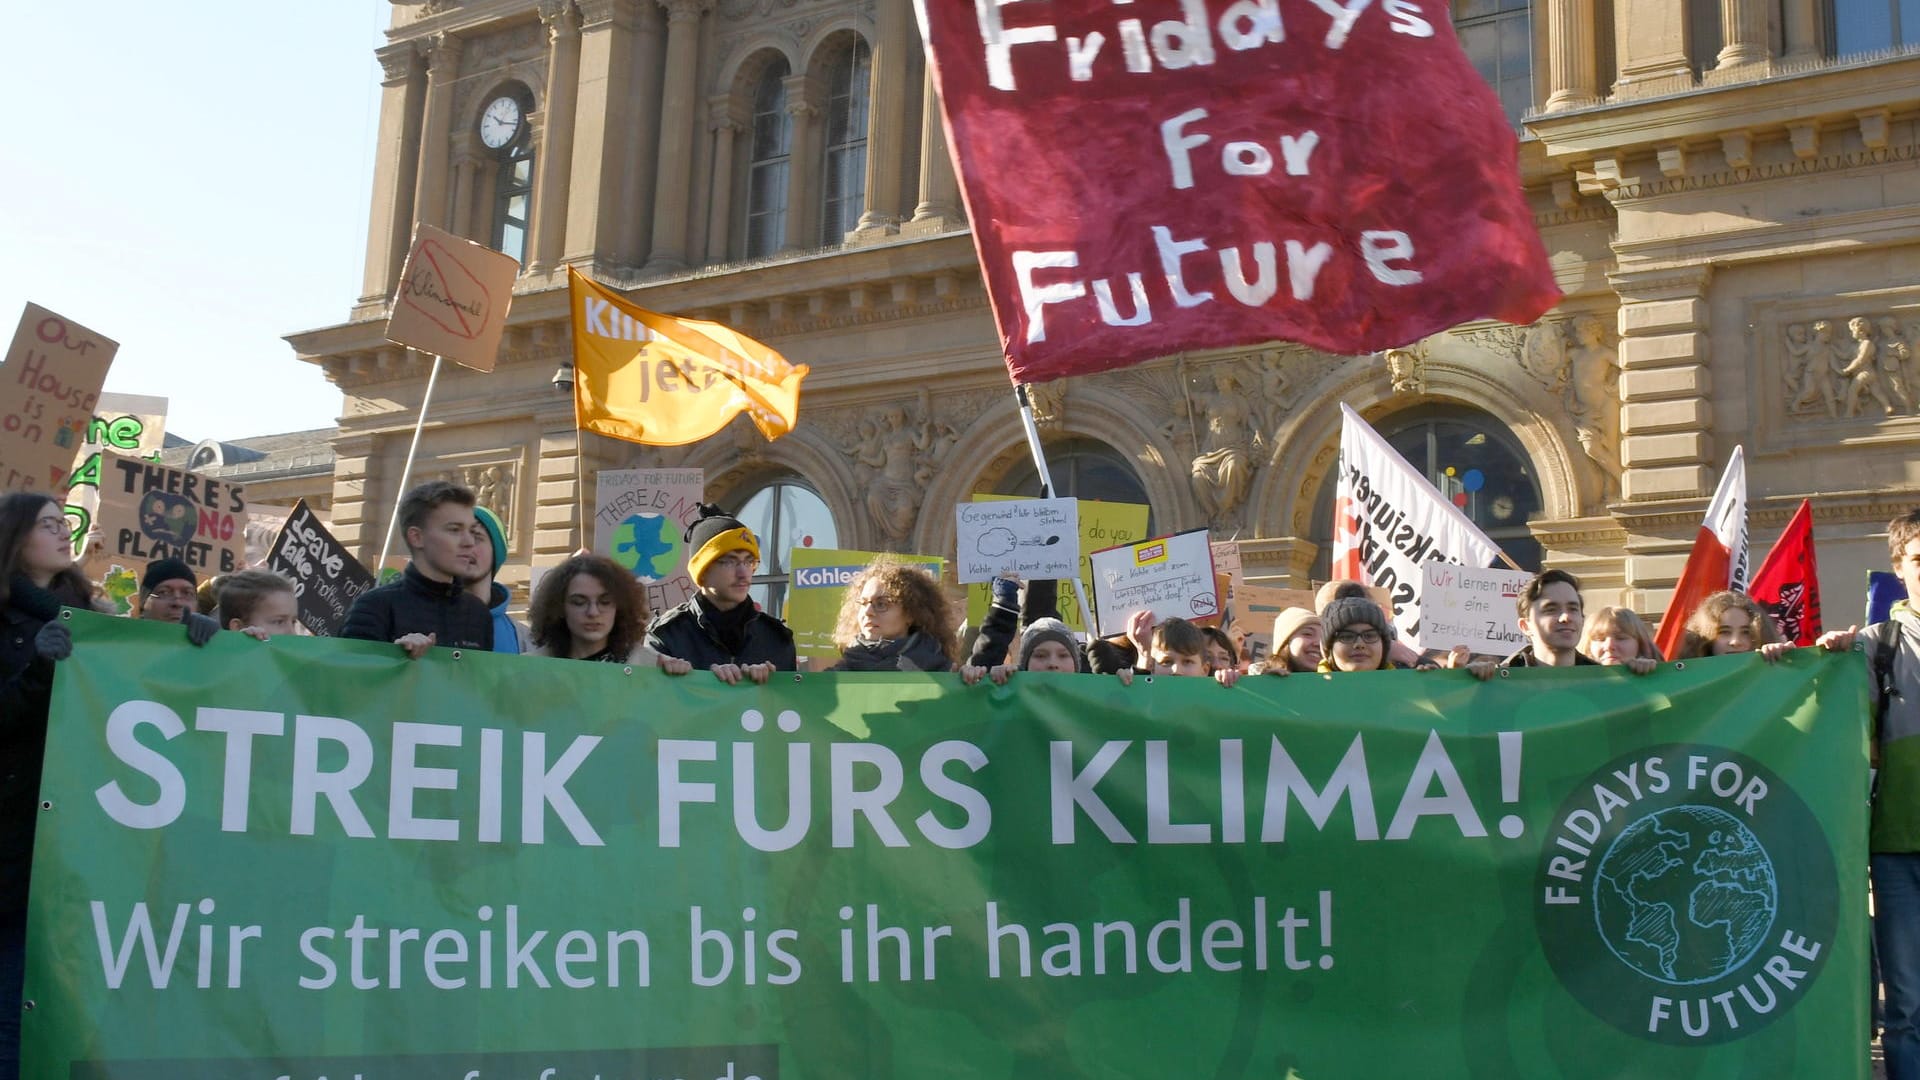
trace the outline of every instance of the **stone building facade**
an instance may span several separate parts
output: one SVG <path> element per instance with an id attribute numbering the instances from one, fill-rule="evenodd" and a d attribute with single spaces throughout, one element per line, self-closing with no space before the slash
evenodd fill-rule
<path id="1" fill-rule="evenodd" d="M 345 392 L 332 481 L 334 532 L 371 561 L 387 523 L 430 360 L 381 339 L 383 319 L 416 218 L 512 251 L 524 264 L 497 370 L 446 369 L 435 393 L 415 477 L 450 476 L 473 484 L 508 523 L 511 583 L 580 546 L 575 484 L 604 467 L 698 465 L 716 502 L 747 509 L 772 540 L 765 580 L 777 607 L 787 543 L 947 553 L 955 503 L 975 493 L 1033 491 L 1033 473 L 979 274 L 908 0 L 429 0 L 395 5 L 389 34 L 364 285 L 345 322 L 288 339 Z M 1159 533 L 1207 525 L 1241 539 L 1249 577 L 1297 586 L 1325 573 L 1340 401 L 1356 407 L 1522 562 L 1575 569 L 1594 596 L 1660 610 L 1728 453 L 1745 445 L 1756 547 L 1775 536 L 1801 497 L 1813 496 L 1831 622 L 1850 610 L 1864 569 L 1884 565 L 1883 523 L 1920 500 L 1920 56 L 1893 0 L 1463 0 L 1452 11 L 1458 35 L 1517 123 L 1523 181 L 1567 299 L 1535 327 L 1470 323 L 1384 356 L 1341 358 L 1286 344 L 1175 357 L 1035 388 L 1044 443 L 1066 494 L 1147 502 Z M 564 267 L 573 265 L 655 310 L 721 320 L 811 366 L 796 431 L 768 444 L 742 419 L 704 444 L 656 450 L 577 434 L 553 376 L 570 354 Z"/>

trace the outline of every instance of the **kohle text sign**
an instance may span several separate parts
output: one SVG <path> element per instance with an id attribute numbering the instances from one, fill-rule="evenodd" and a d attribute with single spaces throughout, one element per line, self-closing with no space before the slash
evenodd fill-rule
<path id="1" fill-rule="evenodd" d="M 982 0 L 972 3 L 916 1 L 995 315 L 1016 382 L 1038 382 L 1192 349 L 1285 339 L 1348 355 L 1400 345 L 1466 320 L 1490 315 L 1530 323 L 1560 296 L 1517 181 L 1515 136 L 1499 102 L 1454 41 L 1447 5 L 1432 0 Z"/>

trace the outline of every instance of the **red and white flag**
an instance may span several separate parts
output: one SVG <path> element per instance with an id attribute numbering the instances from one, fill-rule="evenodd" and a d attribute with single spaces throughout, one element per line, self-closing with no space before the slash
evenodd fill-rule
<path id="1" fill-rule="evenodd" d="M 1425 579 L 1424 564 L 1437 561 L 1486 568 L 1499 557 L 1499 547 L 1351 408 L 1342 403 L 1343 421 L 1334 519 L 1331 575 L 1387 590 L 1392 600 L 1392 617 L 1403 641 L 1420 649 L 1421 593 Z"/>
<path id="2" fill-rule="evenodd" d="M 1787 527 L 1766 556 L 1752 580 L 1749 595 L 1772 615 L 1782 639 L 1804 647 L 1814 644 L 1822 632 L 1821 611 L 1810 502 L 1803 500 Z"/>
<path id="3" fill-rule="evenodd" d="M 1748 578 L 1747 488 L 1743 449 L 1736 446 L 1715 492 L 1655 638 L 1662 655 L 1671 659 L 1682 642 L 1686 621 L 1706 597 L 1717 591 L 1744 588 Z"/>

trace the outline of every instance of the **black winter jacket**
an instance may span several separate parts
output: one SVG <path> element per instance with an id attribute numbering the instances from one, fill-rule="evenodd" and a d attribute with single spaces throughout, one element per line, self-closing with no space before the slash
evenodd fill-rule
<path id="1" fill-rule="evenodd" d="M 366 592 L 356 599 L 341 630 L 340 637 L 391 643 L 408 634 L 436 634 L 436 646 L 491 651 L 493 644 L 493 617 L 486 604 L 455 583 L 439 583 L 426 578 L 410 563 L 400 579 Z"/>
<path id="2" fill-rule="evenodd" d="M 33 641 L 42 626 L 57 615 L 62 604 L 86 608 L 88 599 L 57 588 L 53 591 L 37 588 L 20 575 L 13 579 L 7 604 L 0 606 L 0 920 L 11 919 L 24 912 L 55 664 L 37 655 Z"/>
<path id="3" fill-rule="evenodd" d="M 954 670 L 952 663 L 936 639 L 914 630 L 905 638 L 876 642 L 857 642 L 843 650 L 842 659 L 827 670 L 859 672 L 902 671 L 941 672 Z"/>
<path id="4" fill-rule="evenodd" d="M 712 627 L 700 597 L 696 596 L 660 614 L 652 623 L 646 636 L 646 644 L 660 654 L 688 661 L 697 669 L 707 669 L 726 664 L 749 665 L 772 662 L 777 670 L 792 671 L 797 669 L 797 655 L 792 632 L 783 622 L 757 610 L 746 625 L 743 644 L 738 653 L 731 652 L 721 641 Z"/>

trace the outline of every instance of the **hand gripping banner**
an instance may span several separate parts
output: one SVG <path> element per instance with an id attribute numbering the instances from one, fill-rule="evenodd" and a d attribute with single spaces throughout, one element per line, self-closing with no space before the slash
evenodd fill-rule
<path id="1" fill-rule="evenodd" d="M 1636 679 L 1620 668 L 1526 671 L 1484 685 L 1457 671 L 1212 680 L 1028 674 L 968 688 L 951 675 L 783 675 L 761 688 L 601 664 L 436 650 L 416 663 L 381 643 L 223 634 L 199 651 L 154 624 L 73 614 L 74 654 L 58 666 L 29 917 L 25 1076 L 159 1080 L 321 1077 L 1031 1078 L 1081 1076 L 1862 1078 L 1866 1073 L 1865 667 L 1858 656 L 1800 650 L 1774 666 L 1750 656 L 1691 662 Z"/>

